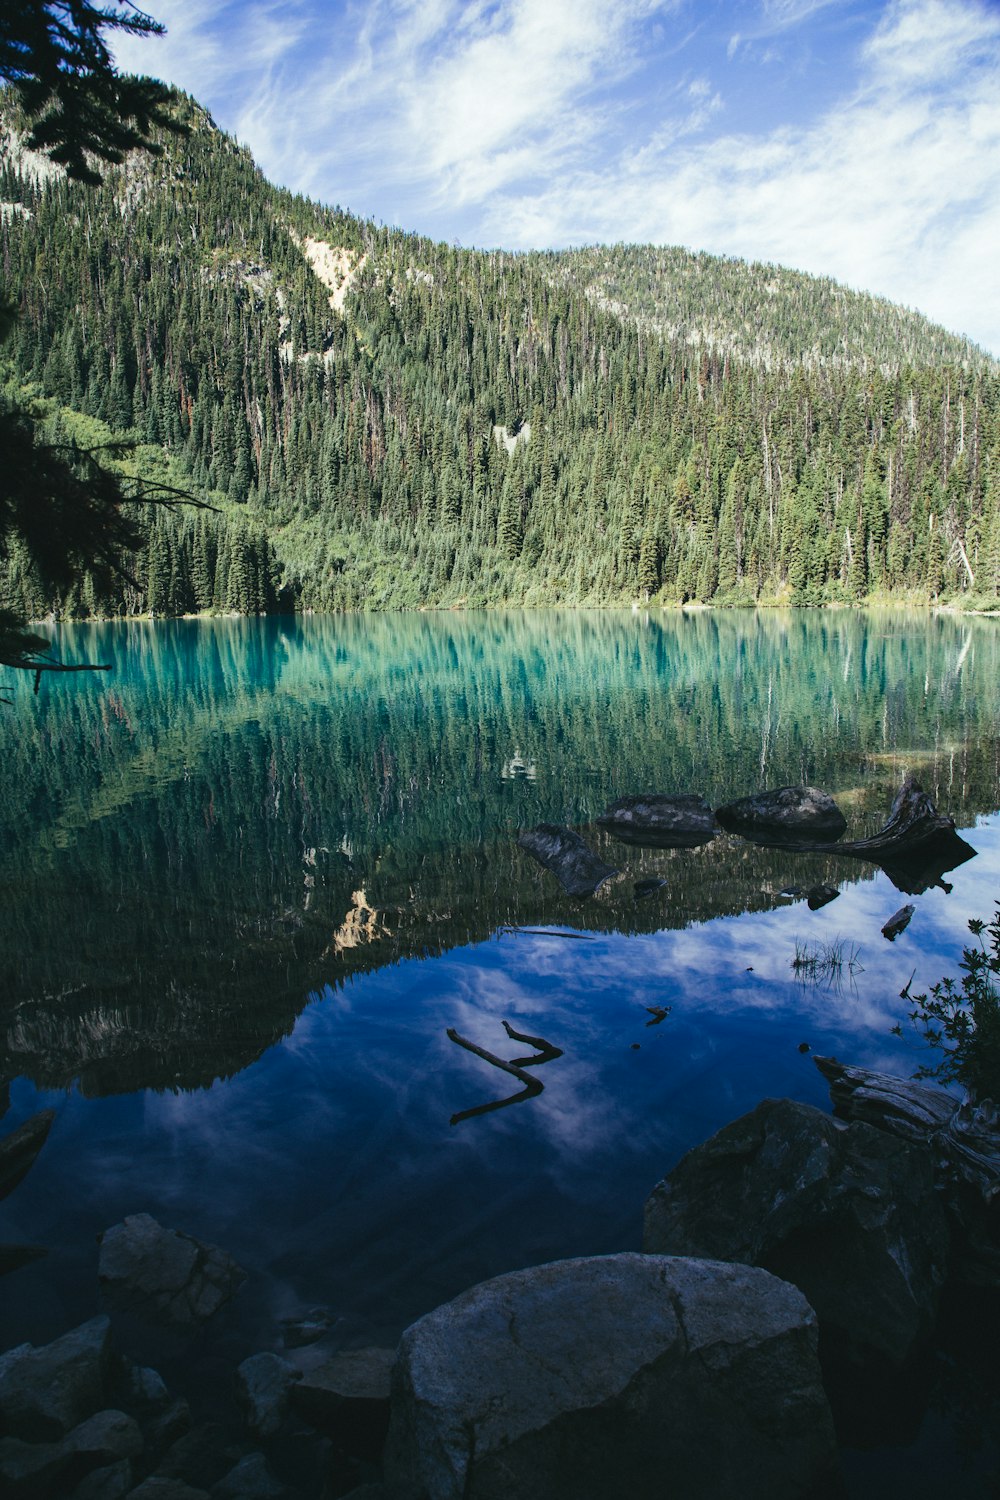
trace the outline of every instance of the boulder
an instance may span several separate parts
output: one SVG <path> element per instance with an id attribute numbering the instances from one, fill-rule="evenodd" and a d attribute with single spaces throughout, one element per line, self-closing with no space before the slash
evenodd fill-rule
<path id="1" fill-rule="evenodd" d="M 58 1442 L 29 1442 L 10 1436 L 0 1439 L 0 1487 L 6 1500 L 50 1500 L 71 1494 L 94 1470 L 116 1469 L 123 1463 L 130 1483 L 131 1473 L 128 1461 L 142 1451 L 142 1440 L 138 1425 L 123 1412 L 104 1411 L 84 1421 Z M 94 1497 L 115 1489 L 116 1477 L 110 1474 L 106 1484 L 90 1487 Z"/>
<path id="2" fill-rule="evenodd" d="M 6 1500 L 46 1500 L 55 1495 L 57 1485 L 66 1493 L 65 1481 L 73 1461 L 73 1456 L 61 1443 L 45 1442 L 26 1442 L 19 1438 L 7 1436 L 0 1439 L 0 1491 Z"/>
<path id="3" fill-rule="evenodd" d="M 192 1487 L 181 1480 L 154 1475 L 146 1479 L 136 1488 L 129 1492 L 128 1500 L 209 1500 L 208 1492 L 202 1489 Z"/>
<path id="4" fill-rule="evenodd" d="M 271 1436 L 278 1432 L 289 1414 L 291 1388 L 301 1377 L 302 1372 L 272 1352 L 263 1352 L 248 1358 L 239 1365 L 236 1376 L 237 1399 L 249 1429 L 259 1437 Z"/>
<path id="5" fill-rule="evenodd" d="M 138 1423 L 130 1416 L 120 1411 L 108 1409 L 97 1413 L 76 1427 L 65 1439 L 66 1446 L 75 1453 L 84 1457 L 94 1465 L 110 1465 L 122 1460 L 135 1458 L 143 1451 L 143 1438 Z"/>
<path id="6" fill-rule="evenodd" d="M 208 1490 L 228 1473 L 247 1452 L 246 1445 L 234 1444 L 224 1428 L 215 1422 L 205 1422 L 194 1427 L 174 1442 L 155 1466 L 157 1476 L 182 1481 L 196 1488 Z"/>
<path id="7" fill-rule="evenodd" d="M 710 841 L 718 832 L 715 816 L 704 798 L 698 794 L 673 796 L 648 794 L 621 797 L 597 817 L 596 822 L 625 843 L 648 847 L 671 848 L 697 847 Z"/>
<path id="8" fill-rule="evenodd" d="M 477 1286 L 422 1318 L 402 1335 L 393 1377 L 391 1426 L 385 1454 L 385 1490 L 400 1500 L 421 1496 L 452 1500 L 599 1500 L 622 1494 L 632 1500 L 716 1500 L 724 1494 L 759 1500 L 835 1493 L 837 1463 L 832 1421 L 819 1377 L 815 1316 L 796 1289 L 753 1267 L 625 1253 L 556 1263 L 504 1275 Z"/>
<path id="9" fill-rule="evenodd" d="M 3 1433 L 31 1442 L 58 1440 L 105 1405 L 104 1388 L 112 1369 L 109 1319 L 98 1316 L 40 1349 L 25 1343 L 0 1356 L 0 1421 Z"/>
<path id="10" fill-rule="evenodd" d="M 830 794 L 816 788 L 801 786 L 790 786 L 764 792 L 731 802 L 716 810 L 715 816 L 719 824 L 728 831 L 753 837 L 760 836 L 774 842 L 783 838 L 794 840 L 806 837 L 824 841 L 834 841 L 840 838 L 847 828 L 846 820 Z"/>
<path id="11" fill-rule="evenodd" d="M 106 1300 L 113 1308 L 133 1311 L 152 1320 L 179 1327 L 192 1327 L 204 1321 L 231 1297 L 245 1279 L 245 1274 L 225 1251 L 203 1243 L 181 1231 L 166 1229 L 146 1213 L 130 1216 L 102 1234 L 98 1273 Z"/>
<path id="12" fill-rule="evenodd" d="M 366 1348 L 361 1350 L 342 1351 L 308 1374 L 291 1389 L 292 1405 L 312 1426 L 336 1439 L 349 1453 L 373 1458 L 380 1452 L 388 1429 L 391 1377 L 396 1351 L 383 1348 Z"/>
<path id="13" fill-rule="evenodd" d="M 286 1487 L 272 1474 L 262 1453 L 249 1454 L 239 1461 L 211 1490 L 212 1500 L 279 1500 L 287 1494 Z"/>
<path id="14" fill-rule="evenodd" d="M 815 1310 L 825 1338 L 862 1359 L 873 1351 L 899 1365 L 931 1332 L 947 1273 L 950 1231 L 935 1187 L 932 1154 L 864 1123 L 846 1126 L 814 1107 L 787 1100 L 767 1100 L 690 1152 L 654 1190 L 646 1204 L 643 1249 L 651 1253 L 702 1256 L 763 1267 L 799 1287 Z"/>
<path id="15" fill-rule="evenodd" d="M 132 1465 L 126 1458 L 113 1464 L 92 1470 L 72 1492 L 70 1500 L 122 1500 L 132 1491 L 134 1483 Z"/>
<path id="16" fill-rule="evenodd" d="M 590 896 L 609 878 L 620 872 L 608 865 L 589 849 L 581 837 L 571 829 L 559 825 L 541 824 L 532 829 L 521 831 L 517 844 L 554 875 L 569 895 L 580 898 Z"/>

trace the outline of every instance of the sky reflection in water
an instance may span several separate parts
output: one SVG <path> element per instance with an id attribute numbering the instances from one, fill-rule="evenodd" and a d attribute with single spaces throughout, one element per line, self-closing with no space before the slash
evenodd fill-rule
<path id="1" fill-rule="evenodd" d="M 629 617 L 492 617 L 410 621 L 232 622 L 135 633 L 115 683 L 18 706 L 7 724 L 4 882 L 16 958 L 8 957 L 5 1069 L 12 1082 L 5 1130 L 47 1104 L 59 1114 L 38 1164 L 0 1210 L 0 1238 L 49 1245 L 49 1258 L 21 1271 L 0 1323 L 4 1342 L 45 1339 L 98 1310 L 96 1235 L 125 1214 L 141 1210 L 226 1248 L 253 1274 L 233 1338 L 263 1348 L 280 1318 L 328 1303 L 343 1342 L 391 1341 L 411 1319 L 478 1279 L 524 1263 L 638 1246 L 644 1196 L 683 1151 L 769 1094 L 828 1104 L 812 1052 L 906 1073 L 924 1059 L 916 1042 L 891 1037 L 910 975 L 916 991 L 955 969 L 969 916 L 989 917 L 999 893 L 995 699 L 1000 653 L 994 623 L 848 616 L 673 618 L 651 628 Z M 517 826 L 547 817 L 582 822 L 627 790 L 702 791 L 715 803 L 761 785 L 811 779 L 842 796 L 854 834 L 879 826 L 903 772 L 914 765 L 979 855 L 954 873 L 954 889 L 908 898 L 868 864 L 756 852 L 732 839 L 690 855 L 599 844 L 628 876 L 591 903 L 572 902 L 513 845 Z M 503 1021 L 563 1049 L 538 1072 L 540 1096 L 452 1126 L 450 1116 L 520 1087 L 446 1038 L 447 1027 L 507 1059 L 531 1050 L 505 1037 Z M 857 946 L 857 968 L 813 983 L 793 973 L 796 944 Z M 832 871 L 842 895 L 820 911 L 778 901 L 778 890 Z M 376 916 L 368 941 L 333 950 L 358 889 Z M 592 930 L 587 943 L 500 930 L 507 924 Z M 879 928 L 909 898 L 918 908 L 909 929 L 889 945 Z M 659 873 L 666 886 L 637 904 L 632 881 Z M 536 766 L 536 779 L 504 777 L 514 754 Z M 653 1027 L 649 1006 L 671 1007 Z"/>

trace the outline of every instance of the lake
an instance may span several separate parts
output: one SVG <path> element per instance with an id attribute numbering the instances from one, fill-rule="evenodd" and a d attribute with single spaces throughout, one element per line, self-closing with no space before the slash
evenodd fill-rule
<path id="1" fill-rule="evenodd" d="M 279 1320 L 328 1306 L 338 1344 L 392 1343 L 411 1320 L 477 1280 L 524 1264 L 639 1246 L 644 1197 L 686 1149 L 771 1094 L 829 1106 L 813 1053 L 909 1075 L 928 1056 L 915 1035 L 892 1036 L 910 979 L 915 992 L 956 970 L 969 916 L 991 917 L 1000 887 L 1000 625 L 991 620 L 896 612 L 558 612 L 552 611 L 132 623 L 54 628 L 63 658 L 114 662 L 113 673 L 18 683 L 0 717 L 0 880 L 3 902 L 0 1063 L 8 1130 L 44 1106 L 58 1115 L 36 1166 L 0 1208 L 0 1239 L 45 1245 L 49 1255 L 6 1279 L 0 1343 L 43 1342 L 99 1311 L 96 1235 L 138 1210 L 229 1250 L 251 1279 L 208 1343 L 229 1358 L 277 1345 Z M 764 787 L 809 782 L 835 794 L 855 839 L 879 828 L 905 775 L 914 773 L 978 854 L 928 890 L 910 896 L 872 863 L 758 848 L 726 834 L 693 851 L 632 848 L 585 824 L 626 792 L 702 793 L 713 806 Z M 574 900 L 516 845 L 517 831 L 543 820 L 571 824 L 621 873 L 587 901 Z M 448 1038 L 448 1028 L 507 1060 L 532 1049 L 506 1038 L 503 1021 L 562 1050 L 538 1070 L 539 1096 L 451 1122 L 521 1086 Z M 823 880 L 840 896 L 816 912 L 781 892 Z M 917 910 L 894 944 L 879 929 L 908 900 Z"/>

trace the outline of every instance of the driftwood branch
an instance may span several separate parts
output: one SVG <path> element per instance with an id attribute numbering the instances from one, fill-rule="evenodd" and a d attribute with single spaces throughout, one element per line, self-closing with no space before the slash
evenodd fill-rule
<path id="1" fill-rule="evenodd" d="M 509 925 L 502 927 L 502 931 L 512 934 L 534 935 L 546 937 L 574 940 L 594 941 L 592 934 L 571 932 L 555 931 L 544 929 L 536 929 Z"/>
<path id="2" fill-rule="evenodd" d="M 510 1066 L 525 1067 L 539 1065 L 557 1058 L 563 1055 L 563 1051 L 549 1043 L 545 1039 L 515 1031 L 505 1019 L 502 1024 L 509 1038 L 532 1046 L 538 1049 L 536 1055 L 511 1060 Z"/>
<path id="3" fill-rule="evenodd" d="M 523 1090 L 504 1099 L 493 1101 L 453 1114 L 449 1119 L 452 1125 L 466 1119 L 499 1109 L 535 1096 L 543 1091 L 544 1086 L 541 1081 L 525 1072 L 519 1064 L 503 1060 L 461 1035 L 453 1028 L 448 1028 L 446 1033 L 449 1039 L 493 1066 L 513 1076 L 525 1085 Z"/>
<path id="4" fill-rule="evenodd" d="M 1000 1120 L 992 1101 L 961 1103 L 944 1089 L 842 1064 L 833 1058 L 817 1057 L 813 1060 L 828 1083 L 836 1113 L 844 1119 L 863 1121 L 912 1141 L 932 1142 L 958 1177 L 974 1187 L 988 1203 L 1000 1194 Z"/>

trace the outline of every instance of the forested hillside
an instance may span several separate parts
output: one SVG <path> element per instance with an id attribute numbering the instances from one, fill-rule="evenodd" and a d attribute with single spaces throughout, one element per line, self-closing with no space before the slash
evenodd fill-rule
<path id="1" fill-rule="evenodd" d="M 0 133 L 3 293 L 19 312 L 6 346 L 6 397 L 34 401 L 64 440 L 89 446 L 131 432 L 139 468 L 161 468 L 217 505 L 217 513 L 164 514 L 148 524 L 149 544 L 113 597 L 85 577 L 69 598 L 49 598 L 16 547 L 2 564 L 0 604 L 38 616 L 53 608 L 85 613 L 415 606 L 420 604 L 829 601 L 897 595 L 994 603 L 1000 593 L 1000 375 L 993 360 L 914 315 L 802 275 L 646 247 L 523 255 L 453 249 L 321 207 L 267 185 L 251 160 L 190 99 L 177 100 L 192 133 L 165 139 L 162 157 L 132 157 L 96 188 L 73 184 L 23 151 L 11 110 Z"/>

